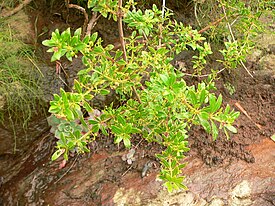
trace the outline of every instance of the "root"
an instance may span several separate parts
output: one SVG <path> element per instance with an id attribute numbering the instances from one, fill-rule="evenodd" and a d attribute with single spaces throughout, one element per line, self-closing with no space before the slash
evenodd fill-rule
<path id="1" fill-rule="evenodd" d="M 85 31 L 86 31 L 89 19 L 88 15 L 86 11 L 83 7 L 80 6 L 75 4 L 71 4 L 70 1 L 71 0 L 65 0 L 65 1 L 67 8 L 73 8 L 78 10 L 82 12 L 84 16 L 85 20 L 84 19 L 83 29 L 83 33 L 85 33 Z"/>

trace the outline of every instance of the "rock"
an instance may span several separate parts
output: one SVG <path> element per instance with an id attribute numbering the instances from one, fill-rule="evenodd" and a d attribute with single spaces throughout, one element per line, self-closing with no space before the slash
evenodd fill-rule
<path id="1" fill-rule="evenodd" d="M 249 183 L 247 180 L 243 180 L 242 182 L 235 187 L 232 191 L 230 195 L 231 195 L 230 199 L 229 200 L 229 205 L 232 206 L 249 206 L 253 204 L 253 203 L 251 199 L 251 188 Z"/>
<path id="2" fill-rule="evenodd" d="M 53 100 L 53 94 L 60 94 L 60 88 L 64 89 L 65 91 L 66 87 L 66 79 L 64 74 L 63 71 L 60 75 L 56 74 L 55 68 L 54 68 L 43 63 L 39 63 L 37 64 L 40 70 L 43 75 L 43 78 L 40 78 L 41 80 L 40 84 L 41 88 L 43 91 L 44 97 L 43 95 L 43 100 L 46 102 Z"/>
<path id="3" fill-rule="evenodd" d="M 273 54 L 269 54 L 265 56 L 260 59 L 260 65 L 262 69 L 264 69 L 275 70 L 275 55 Z"/>
<path id="4" fill-rule="evenodd" d="M 225 205 L 223 200 L 218 198 L 213 198 L 209 204 L 208 206 L 224 206 Z"/>
<path id="5" fill-rule="evenodd" d="M 173 193 L 170 194 L 166 191 L 159 194 L 157 199 L 146 205 L 152 206 L 156 206 L 160 205 L 167 206 L 173 205 L 188 206 L 206 206 L 207 204 L 207 202 L 206 201 L 190 191 L 177 192 Z"/>

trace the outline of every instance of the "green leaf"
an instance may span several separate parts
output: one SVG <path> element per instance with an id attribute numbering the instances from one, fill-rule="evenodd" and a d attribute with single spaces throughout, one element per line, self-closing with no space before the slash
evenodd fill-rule
<path id="1" fill-rule="evenodd" d="M 211 111 L 212 113 L 215 109 L 216 99 L 216 96 L 213 94 L 209 94 L 209 103 Z"/>
<path id="2" fill-rule="evenodd" d="M 115 59 L 117 59 L 121 57 L 123 53 L 122 51 L 118 50 L 116 52 Z"/>
<path id="3" fill-rule="evenodd" d="M 190 99 L 193 106 L 195 106 L 197 102 L 197 97 L 194 91 L 193 90 L 189 90 L 188 95 L 188 96 Z"/>
<path id="4" fill-rule="evenodd" d="M 123 142 L 125 147 L 128 148 L 132 147 L 131 146 L 130 136 L 127 136 L 123 138 Z"/>
<path id="5" fill-rule="evenodd" d="M 85 37 L 82 41 L 84 44 L 88 44 L 90 39 L 90 37 L 89 36 L 85 36 Z"/>
<path id="6" fill-rule="evenodd" d="M 90 125 L 91 124 L 94 125 L 100 123 L 96 120 L 89 119 L 88 121 Z"/>
<path id="7" fill-rule="evenodd" d="M 121 115 L 117 115 L 117 119 L 120 124 L 124 126 L 126 123 L 125 117 L 124 119 Z"/>
<path id="8" fill-rule="evenodd" d="M 132 130 L 132 125 L 130 124 L 126 124 L 126 126 L 124 128 L 124 133 L 129 134 L 131 134 Z"/>
<path id="9" fill-rule="evenodd" d="M 54 161 L 60 157 L 64 152 L 66 150 L 62 149 L 57 149 L 59 150 L 55 151 L 51 158 L 52 161 Z"/>
<path id="10" fill-rule="evenodd" d="M 271 141 L 272 139 L 275 143 L 275 135 L 274 133 L 271 137 Z"/>
<path id="11" fill-rule="evenodd" d="M 74 32 L 74 36 L 81 36 L 82 30 L 83 29 L 79 28 Z"/>
<path id="12" fill-rule="evenodd" d="M 175 73 L 171 73 L 168 80 L 168 85 L 171 86 L 176 82 L 176 74 Z"/>
<path id="13" fill-rule="evenodd" d="M 100 128 L 103 134 L 103 135 L 108 136 L 107 130 L 106 130 L 104 126 L 101 126 Z"/>
<path id="14" fill-rule="evenodd" d="M 81 94 L 82 92 L 82 87 L 80 85 L 79 81 L 75 79 L 74 82 L 74 88 L 75 88 L 77 92 Z"/>
<path id="15" fill-rule="evenodd" d="M 96 31 L 95 34 L 94 32 L 90 38 L 90 39 L 94 44 L 98 36 L 98 33 Z"/>
<path id="16" fill-rule="evenodd" d="M 170 194 L 172 192 L 174 188 L 173 183 L 168 181 L 169 182 L 165 182 L 164 185 L 167 189 Z"/>
<path id="17" fill-rule="evenodd" d="M 139 129 L 134 127 L 134 129 L 133 127 L 131 133 L 133 134 L 137 133 L 141 133 L 142 131 Z"/>
<path id="18" fill-rule="evenodd" d="M 74 115 L 72 111 L 71 112 L 70 108 L 66 108 L 64 112 L 64 113 L 66 116 L 66 117 L 69 121 L 74 120 Z"/>
<path id="19" fill-rule="evenodd" d="M 110 90 L 105 89 L 101 89 L 100 92 L 101 95 L 108 95 L 110 92 Z"/>
<path id="20" fill-rule="evenodd" d="M 92 128 L 92 132 L 95 133 L 97 133 L 99 131 L 100 125 L 99 124 L 95 124 Z"/>
<path id="21" fill-rule="evenodd" d="M 211 125 L 212 131 L 213 140 L 216 140 L 218 136 L 218 129 L 216 125 L 213 121 L 211 121 Z"/>
<path id="22" fill-rule="evenodd" d="M 51 62 L 53 62 L 57 60 L 61 60 L 60 59 L 62 55 L 61 54 L 61 49 L 60 49 L 56 52 L 55 52 L 51 58 Z"/>
<path id="23" fill-rule="evenodd" d="M 68 42 L 69 41 L 71 36 L 70 29 L 69 27 L 68 29 L 63 32 L 62 31 L 61 37 L 63 42 Z"/>
<path id="24" fill-rule="evenodd" d="M 111 51 L 114 47 L 114 45 L 113 44 L 108 44 L 105 48 L 107 51 Z"/>
<path id="25" fill-rule="evenodd" d="M 159 75 L 163 83 L 167 86 L 169 85 L 168 78 L 169 77 L 165 74 L 161 74 Z"/>
<path id="26" fill-rule="evenodd" d="M 51 106 L 50 105 L 49 112 L 54 114 L 58 114 L 61 110 L 60 106 Z"/>
<path id="27" fill-rule="evenodd" d="M 234 126 L 230 125 L 224 125 L 225 127 L 226 128 L 233 133 L 237 133 L 237 130 Z"/>
<path id="28" fill-rule="evenodd" d="M 209 122 L 200 115 L 199 114 L 199 119 L 201 124 L 205 130 L 206 130 L 209 134 L 210 132 L 211 127 Z"/>
<path id="29" fill-rule="evenodd" d="M 114 125 L 111 125 L 111 129 L 113 133 L 119 135 L 123 133 L 123 132 L 122 128 L 118 127 Z"/>
<path id="30" fill-rule="evenodd" d="M 200 101 L 199 99 L 200 104 L 201 104 L 205 103 L 206 95 L 206 91 L 207 90 L 203 89 L 200 94 Z"/>
<path id="31" fill-rule="evenodd" d="M 121 59 L 117 61 L 117 63 L 119 66 L 123 66 L 127 64 L 126 63 L 125 60 Z"/>
<path id="32" fill-rule="evenodd" d="M 87 44 L 81 43 L 79 44 L 73 48 L 79 51 L 83 51 L 81 50 L 85 49 L 86 45 Z"/>
<path id="33" fill-rule="evenodd" d="M 97 53 L 101 53 L 105 50 L 103 48 L 99 46 L 95 46 L 93 49 L 94 52 Z"/>
<path id="34" fill-rule="evenodd" d="M 53 47 L 57 45 L 55 41 L 51 40 L 44 40 L 42 43 L 44 46 Z"/>
<path id="35" fill-rule="evenodd" d="M 214 107 L 213 108 L 212 112 L 216 112 L 221 106 L 222 102 L 222 95 L 220 94 L 216 102 Z"/>
<path id="36" fill-rule="evenodd" d="M 87 111 L 88 112 L 92 112 L 93 110 L 93 109 L 89 103 L 85 101 L 84 100 L 83 106 Z"/>
<path id="37" fill-rule="evenodd" d="M 114 143 L 119 144 L 123 139 L 123 137 L 121 136 L 117 136 L 116 134 L 115 138 Z"/>
<path id="38" fill-rule="evenodd" d="M 72 57 L 70 52 L 67 52 L 66 54 L 66 58 L 70 61 L 72 61 Z"/>

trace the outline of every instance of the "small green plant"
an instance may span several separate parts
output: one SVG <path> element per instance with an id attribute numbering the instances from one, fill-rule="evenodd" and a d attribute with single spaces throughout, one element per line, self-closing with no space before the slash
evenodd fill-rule
<path id="1" fill-rule="evenodd" d="M 182 51 L 190 49 L 197 51 L 197 55 L 193 57 L 193 68 L 199 75 L 207 62 L 207 56 L 212 53 L 210 45 L 200 33 L 190 27 L 171 19 L 171 14 L 169 10 L 159 10 L 155 5 L 150 9 L 143 11 L 135 9 L 133 1 L 127 1 L 123 8 L 121 1 L 106 0 L 104 6 L 98 0 L 90 0 L 87 7 L 93 11 L 101 13 L 104 17 L 111 17 L 120 23 L 121 19 L 132 33 L 127 37 L 123 36 L 121 23 L 119 27 L 121 40 L 121 50 L 113 50 L 113 45 L 102 46 L 102 41 L 96 33 L 81 38 L 81 29 L 77 29 L 72 35 L 70 28 L 60 34 L 58 30 L 52 33 L 52 38 L 43 42 L 44 45 L 50 47 L 49 52 L 53 52 L 52 61 L 58 60 L 64 56 L 71 61 L 78 53 L 82 53 L 82 61 L 86 68 L 78 72 L 78 79 L 74 81 L 74 87 L 72 92 L 67 92 L 61 89 L 61 95 L 55 94 L 49 110 L 52 114 L 49 120 L 58 139 L 55 153 L 51 156 L 54 161 L 62 155 L 66 161 L 71 151 L 81 153 L 89 151 L 88 144 L 96 139 L 100 132 L 106 135 L 111 132 L 114 136 L 114 142 L 118 144 L 123 143 L 126 148 L 131 148 L 131 140 L 134 135 L 140 135 L 149 142 L 155 142 L 165 148 L 161 153 L 156 155 L 161 162 L 161 170 L 159 178 L 163 180 L 165 185 L 169 191 L 180 188 L 184 188 L 181 170 L 184 166 L 182 162 L 184 155 L 188 150 L 188 132 L 193 125 L 200 125 L 216 139 L 221 129 L 229 139 L 228 131 L 236 133 L 236 128 L 232 125 L 240 113 L 231 109 L 229 105 L 222 107 L 222 95 L 217 96 L 211 92 L 215 89 L 214 80 L 211 75 L 207 79 L 196 85 L 188 86 L 184 79 L 184 74 L 177 71 L 171 63 L 175 56 Z M 224 57 L 221 61 L 225 68 L 234 67 L 244 59 L 235 42 L 228 41 L 221 53 Z M 91 101 L 98 95 L 108 95 L 111 90 L 120 96 L 121 103 L 119 106 L 111 104 L 100 111 L 92 107 Z M 141 83 L 142 79 L 146 79 L 145 83 Z"/>

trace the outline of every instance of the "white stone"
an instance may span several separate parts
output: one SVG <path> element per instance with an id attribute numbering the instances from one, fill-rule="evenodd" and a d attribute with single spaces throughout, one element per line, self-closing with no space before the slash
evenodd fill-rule
<path id="1" fill-rule="evenodd" d="M 246 180 L 244 180 L 234 188 L 230 194 L 229 203 L 230 206 L 249 206 L 253 204 L 253 203 L 250 196 L 251 196 L 251 188 L 249 182 Z"/>

